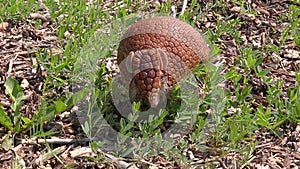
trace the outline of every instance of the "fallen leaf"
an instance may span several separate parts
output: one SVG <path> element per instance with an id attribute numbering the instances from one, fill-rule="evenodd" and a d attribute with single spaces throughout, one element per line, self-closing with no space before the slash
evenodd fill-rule
<path id="1" fill-rule="evenodd" d="M 240 12 L 241 8 L 242 7 L 236 6 L 234 7 L 233 7 L 229 10 L 232 12 L 236 12 L 236 13 Z"/>
<path id="2" fill-rule="evenodd" d="M 5 22 L 1 22 L 0 25 L 0 31 L 6 31 L 9 26 L 9 23 Z"/>

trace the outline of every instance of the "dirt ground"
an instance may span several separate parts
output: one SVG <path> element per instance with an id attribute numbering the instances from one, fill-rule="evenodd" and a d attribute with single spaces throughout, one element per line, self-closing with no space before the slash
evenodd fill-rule
<path id="1" fill-rule="evenodd" d="M 9 114 L 13 113 L 9 108 L 11 100 L 5 93 L 4 83 L 8 77 L 12 77 L 16 79 L 23 88 L 26 98 L 20 111 L 27 117 L 31 118 L 41 104 L 43 87 L 47 73 L 42 63 L 37 63 L 37 58 L 41 51 L 51 52 L 63 56 L 62 48 L 63 49 L 64 42 L 58 41 L 57 29 L 58 25 L 54 22 L 46 20 L 38 27 L 33 26 L 36 21 L 41 19 L 34 17 L 29 17 L 27 20 L 13 24 L 8 23 L 8 25 L 0 23 L 0 103 Z M 247 163 L 242 167 L 238 162 L 239 156 L 239 152 L 231 152 L 220 158 L 211 154 L 195 149 L 190 150 L 195 158 L 193 163 L 200 166 L 209 162 L 220 168 L 298 168 L 300 165 L 300 124 L 283 124 L 277 130 L 283 134 L 279 137 L 264 128 L 254 132 L 254 139 L 259 143 L 256 147 Z M 239 13 L 240 7 L 233 3 L 229 3 L 225 9 L 220 9 L 224 14 L 229 12 L 246 23 L 236 30 L 243 42 L 243 46 L 250 46 L 256 49 L 263 49 L 265 44 L 272 43 L 276 45 L 280 44 L 279 40 L 285 25 L 289 22 L 281 23 L 279 17 L 287 15 L 289 7 L 292 3 L 288 1 L 257 1 L 249 3 L 253 9 L 259 12 L 259 16 L 244 14 Z M 58 156 L 65 164 L 77 163 L 76 168 L 117 168 L 115 163 L 109 164 L 93 162 L 83 157 L 88 155 L 92 157 L 97 157 L 89 148 L 88 143 L 76 118 L 70 111 L 66 111 L 56 117 L 54 121 L 46 124 L 44 130 L 53 131 L 62 131 L 53 140 L 66 139 L 80 139 L 75 142 L 67 141 L 52 146 L 56 151 L 60 152 Z M 21 133 L 15 143 L 15 147 L 11 150 L 6 151 L 0 148 L 0 168 L 8 168 L 14 165 L 11 161 L 21 156 L 21 162 L 32 168 L 65 168 L 56 158 L 46 159 L 40 159 L 41 155 L 45 155 L 47 151 L 45 144 L 36 142 L 36 140 L 32 140 L 28 143 L 22 142 L 29 137 L 29 133 Z M 284 81 L 283 91 L 294 86 L 296 81 L 295 72 L 299 72 L 300 56 L 300 50 L 291 38 L 282 47 L 279 56 L 275 53 L 269 52 L 264 53 L 265 59 L 262 64 L 262 68 L 272 68 L 268 76 L 274 79 L 280 79 Z M 239 55 L 237 48 L 237 43 L 229 36 L 225 34 L 218 40 L 218 44 L 223 51 L 218 57 L 223 63 L 229 67 L 233 66 L 235 62 L 235 56 Z M 256 93 L 251 93 L 256 101 L 252 104 L 255 108 L 258 104 L 266 102 L 265 91 L 266 87 L 262 81 L 253 77 L 251 82 Z M 199 22 L 195 25 L 204 32 L 209 28 L 214 28 L 217 22 L 217 18 L 224 19 L 221 12 L 221 17 L 215 11 L 209 11 L 207 15 Z M 162 156 L 157 156 L 147 161 L 162 168 L 180 168 L 176 162 L 167 160 Z M 1 139 L 8 131 L 0 125 L 0 141 L 2 144 L 3 139 Z M 149 164 L 140 161 L 141 168 L 149 168 Z M 228 90 L 234 90 L 230 83 L 226 86 Z M 43 16 L 47 14 L 47 10 L 40 13 Z M 57 94 L 60 95 L 59 91 L 53 91 Z M 287 95 L 283 94 L 283 99 Z M 208 2 L 200 2 L 205 4 Z"/>

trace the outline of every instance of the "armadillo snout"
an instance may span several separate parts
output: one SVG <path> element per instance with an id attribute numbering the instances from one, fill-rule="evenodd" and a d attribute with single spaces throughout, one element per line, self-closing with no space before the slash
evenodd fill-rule
<path id="1" fill-rule="evenodd" d="M 156 107 L 160 101 L 158 92 L 161 90 L 161 72 L 159 69 L 153 68 L 148 68 L 150 69 L 143 70 L 140 72 L 136 74 L 135 79 L 136 82 L 140 92 L 136 94 L 140 94 L 143 95 L 139 97 L 146 97 L 144 99 L 145 100 L 146 98 L 151 107 Z M 134 97 L 138 97 L 139 96 L 132 96 Z"/>

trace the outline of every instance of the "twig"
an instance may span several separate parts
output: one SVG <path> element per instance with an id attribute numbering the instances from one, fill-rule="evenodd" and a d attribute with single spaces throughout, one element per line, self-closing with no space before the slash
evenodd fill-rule
<path id="1" fill-rule="evenodd" d="M 53 152 L 48 152 L 42 155 L 33 162 L 38 165 L 39 164 L 43 163 L 45 161 L 50 159 L 54 156 L 53 154 L 54 152 L 57 156 L 58 155 L 62 153 L 66 150 L 66 146 L 63 146 L 59 147 L 53 150 Z"/>
<path id="2" fill-rule="evenodd" d="M 23 51 L 17 52 L 10 50 L 6 50 L 8 51 L 1 51 L 0 54 L 3 54 L 14 53 L 9 55 L 14 55 L 19 56 L 17 55 L 22 56 L 27 56 L 33 54 L 37 53 L 35 52 L 37 51 Z"/>
<path id="3" fill-rule="evenodd" d="M 224 162 L 220 159 L 218 161 L 222 167 L 223 168 L 228 168 Z"/>
<path id="4" fill-rule="evenodd" d="M 249 159 L 246 163 L 241 166 L 240 168 L 243 168 L 247 165 L 253 160 L 254 160 L 256 156 L 253 156 L 253 157 Z"/>
<path id="5" fill-rule="evenodd" d="M 11 50 L 4 50 L 6 51 L 1 51 L 0 54 L 2 54 L 13 53 L 15 51 Z"/>
<path id="6" fill-rule="evenodd" d="M 159 166 L 153 163 L 146 161 L 142 159 L 143 160 L 139 160 L 142 162 L 149 165 L 159 168 L 165 168 L 160 166 Z"/>
<path id="7" fill-rule="evenodd" d="M 255 146 L 255 149 L 261 148 L 262 147 L 271 146 L 272 143 L 270 142 L 268 143 L 267 143 Z"/>
<path id="8" fill-rule="evenodd" d="M 109 154 L 102 151 L 103 150 L 98 149 L 98 152 L 104 154 L 106 158 L 106 160 L 114 164 L 119 168 L 124 169 L 137 169 L 139 168 L 134 165 L 136 164 L 131 164 L 124 161 L 120 158 L 117 158 L 112 155 Z"/>
<path id="9" fill-rule="evenodd" d="M 182 10 L 180 15 L 183 15 L 185 10 L 187 6 L 187 0 L 184 0 Z"/>
<path id="10" fill-rule="evenodd" d="M 204 160 L 200 160 L 193 162 L 191 162 L 191 165 L 197 165 L 206 163 L 213 162 L 217 161 L 218 162 L 215 158 L 210 158 L 212 159 Z"/>
<path id="11" fill-rule="evenodd" d="M 18 52 L 14 53 L 14 55 L 21 56 L 28 56 L 32 54 L 35 54 L 37 52 L 35 51 L 20 51 L 22 52 Z"/>
<path id="12" fill-rule="evenodd" d="M 12 71 L 13 64 L 14 60 L 19 56 L 17 55 L 9 61 L 8 71 L 7 72 L 7 76 L 6 81 L 9 76 L 10 78 L 10 75 Z"/>
<path id="13" fill-rule="evenodd" d="M 30 139 L 22 139 L 21 142 L 23 144 L 47 144 L 45 143 L 54 144 L 66 144 L 77 143 L 88 142 L 91 140 L 87 138 L 75 139 L 64 139 L 58 138 L 46 139 L 42 139 L 32 138 Z"/>

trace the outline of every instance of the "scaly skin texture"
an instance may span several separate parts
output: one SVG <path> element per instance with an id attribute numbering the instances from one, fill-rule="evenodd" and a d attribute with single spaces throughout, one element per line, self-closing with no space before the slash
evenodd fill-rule
<path id="1" fill-rule="evenodd" d="M 117 63 L 120 64 L 125 60 L 126 63 L 120 66 L 120 71 L 125 75 L 129 77 L 134 77 L 133 81 L 130 84 L 130 89 L 134 91 L 131 95 L 134 101 L 143 101 L 147 100 L 151 107 L 156 107 L 160 100 L 159 91 L 165 92 L 170 90 L 175 84 L 190 73 L 197 64 L 206 62 L 209 56 L 210 51 L 208 46 L 200 33 L 188 24 L 172 17 L 164 16 L 160 16 L 142 20 L 135 23 L 129 27 L 119 45 L 117 59 Z"/>

